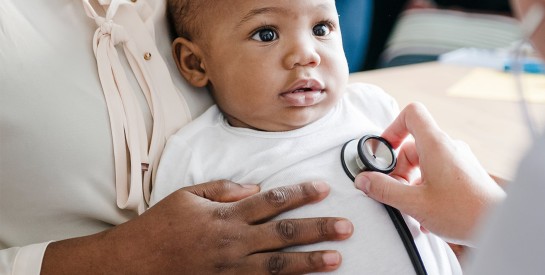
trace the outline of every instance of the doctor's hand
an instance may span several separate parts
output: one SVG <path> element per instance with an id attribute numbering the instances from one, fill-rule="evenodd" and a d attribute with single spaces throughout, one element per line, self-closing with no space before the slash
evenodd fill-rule
<path id="1" fill-rule="evenodd" d="M 453 140 L 439 128 L 425 107 L 418 103 L 413 103 L 405 108 L 396 119 L 384 132 L 382 136 L 391 143 L 394 148 L 400 147 L 397 166 L 390 176 L 375 172 L 364 172 L 358 175 L 355 180 L 356 186 L 373 199 L 392 206 L 413 217 L 418 221 L 424 229 L 432 232 L 450 242 L 461 244 L 467 244 L 477 224 L 488 207 L 500 201 L 505 197 L 505 193 L 487 173 L 465 143 Z M 420 177 L 416 179 L 411 179 L 411 171 L 420 167 Z M 404 140 L 410 133 L 415 140 Z"/>
<path id="2" fill-rule="evenodd" d="M 291 252 L 278 251 L 286 247 L 327 241 L 343 240 L 350 237 L 354 226 L 344 218 L 317 218 L 269 221 L 274 217 L 283 212 L 311 203 L 318 202 L 329 194 L 328 184 L 318 182 L 282 187 L 260 193 L 257 185 L 241 185 L 226 181 L 218 181 L 180 189 L 162 200 L 141 215 L 112 229 L 91 236 L 51 243 L 46 251 L 41 274 L 110 274 L 115 273 L 138 274 L 298 274 L 335 270 L 341 264 L 341 256 L 337 251 Z"/>

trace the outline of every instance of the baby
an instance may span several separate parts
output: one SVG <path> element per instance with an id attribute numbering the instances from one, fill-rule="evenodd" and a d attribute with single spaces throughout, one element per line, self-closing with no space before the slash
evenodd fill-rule
<path id="1" fill-rule="evenodd" d="M 199 87 L 207 87 L 216 103 L 201 116 L 170 138 L 161 160 L 152 194 L 152 205 L 180 187 L 225 178 L 241 184 L 259 184 L 262 190 L 309 181 L 327 181 L 330 185 L 330 195 L 321 202 L 282 214 L 278 219 L 326 216 L 339 216 L 349 218 L 354 225 L 354 234 L 350 240 L 293 247 L 292 251 L 335 249 L 341 252 L 344 261 L 338 271 L 342 274 L 412 274 L 415 270 L 399 236 L 383 205 L 367 197 L 355 187 L 344 171 L 340 159 L 342 146 L 347 141 L 370 133 L 379 134 L 397 116 L 398 108 L 394 100 L 375 86 L 363 84 L 348 85 L 348 68 L 342 45 L 335 0 L 169 0 L 169 8 L 178 36 L 173 45 L 173 52 L 180 72 L 190 84 Z M 461 268 L 455 256 L 446 243 L 432 234 L 423 234 L 414 219 L 404 216 L 428 274 L 461 274 Z"/>

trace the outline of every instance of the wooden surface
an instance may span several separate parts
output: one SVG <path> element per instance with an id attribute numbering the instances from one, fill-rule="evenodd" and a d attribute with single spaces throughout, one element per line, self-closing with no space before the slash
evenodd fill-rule
<path id="1" fill-rule="evenodd" d="M 397 100 L 401 108 L 411 102 L 417 101 L 422 102 L 426 106 L 442 128 L 453 138 L 462 140 L 467 143 L 490 174 L 494 176 L 508 181 L 514 178 L 518 162 L 531 144 L 531 140 L 529 132 L 522 114 L 522 110 L 518 102 L 457 97 L 448 95 L 447 90 L 470 72 L 474 68 L 451 65 L 446 65 L 433 62 L 413 65 L 355 73 L 350 76 L 350 82 L 364 82 L 378 85 Z M 530 104 L 530 110 L 539 127 L 545 125 L 545 104 Z"/>

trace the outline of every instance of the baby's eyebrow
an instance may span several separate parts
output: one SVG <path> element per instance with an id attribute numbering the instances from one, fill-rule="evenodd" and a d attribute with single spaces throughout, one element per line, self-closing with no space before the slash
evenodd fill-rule
<path id="1" fill-rule="evenodd" d="M 289 11 L 283 8 L 277 7 L 264 7 L 262 8 L 254 9 L 248 12 L 237 25 L 238 28 L 240 26 L 254 17 L 262 14 L 281 13 L 288 13 Z"/>
<path id="2" fill-rule="evenodd" d="M 260 8 L 254 9 L 248 12 L 241 20 L 236 26 L 236 28 L 240 27 L 242 25 L 246 22 L 252 19 L 253 17 L 264 14 L 287 14 L 291 12 L 289 9 L 287 9 L 279 7 L 262 7 L 264 8 Z M 319 4 L 315 8 L 323 10 L 327 10 L 332 7 L 330 6 L 332 5 L 324 4 Z"/>

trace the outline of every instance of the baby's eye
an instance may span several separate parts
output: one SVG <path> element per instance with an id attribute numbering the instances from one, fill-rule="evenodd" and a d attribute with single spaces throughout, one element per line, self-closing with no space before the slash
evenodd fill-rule
<path id="1" fill-rule="evenodd" d="M 267 28 L 266 29 L 262 29 L 257 31 L 251 38 L 254 40 L 264 42 L 270 42 L 275 40 L 279 38 L 278 37 L 277 33 L 273 29 Z"/>
<path id="2" fill-rule="evenodd" d="M 313 34 L 316 36 L 327 36 L 331 31 L 330 27 L 324 23 L 322 23 L 315 25 L 313 28 Z"/>

